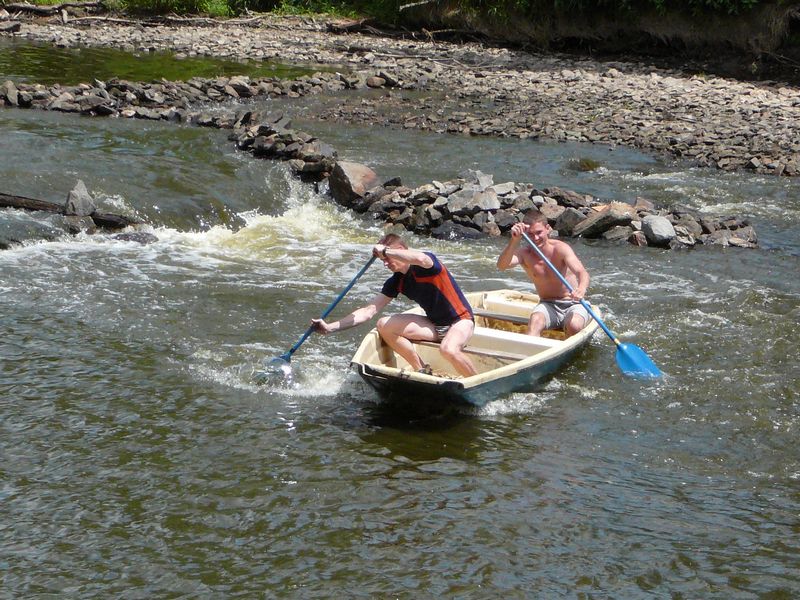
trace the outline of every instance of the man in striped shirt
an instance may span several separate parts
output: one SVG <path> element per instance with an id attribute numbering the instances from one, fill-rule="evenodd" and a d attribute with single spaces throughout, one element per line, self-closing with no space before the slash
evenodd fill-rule
<path id="1" fill-rule="evenodd" d="M 326 334 L 354 327 L 370 320 L 401 293 L 419 304 L 425 312 L 425 316 L 403 313 L 382 317 L 377 321 L 377 328 L 383 340 L 415 370 L 430 373 L 430 368 L 422 362 L 413 345 L 413 341 L 439 341 L 441 353 L 463 377 L 477 374 L 471 359 L 462 351 L 474 332 L 474 318 L 472 310 L 463 293 L 453 277 L 433 253 L 408 248 L 399 235 L 387 234 L 373 248 L 373 254 L 383 260 L 384 264 L 393 274 L 384 284 L 380 293 L 375 296 L 372 301 L 339 320 L 330 324 L 321 319 L 311 320 L 317 332 Z"/>

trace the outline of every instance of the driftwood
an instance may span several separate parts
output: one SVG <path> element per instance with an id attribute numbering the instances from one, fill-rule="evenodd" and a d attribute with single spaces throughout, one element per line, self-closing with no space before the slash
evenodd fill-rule
<path id="1" fill-rule="evenodd" d="M 0 192 L 0 208 L 11 208 L 22 209 L 30 211 L 41 211 L 60 214 L 64 214 L 64 207 L 55 203 L 45 201 L 7 194 Z"/>
<path id="2" fill-rule="evenodd" d="M 45 5 L 36 5 L 25 3 L 15 3 L 5 4 L 4 8 L 11 13 L 16 12 L 24 12 L 31 13 L 42 16 L 50 16 L 60 14 L 62 10 L 70 8 L 79 9 L 104 9 L 105 5 L 101 0 L 94 2 L 80 2 L 78 3 L 68 2 L 57 5 L 43 6 Z"/>
<path id="3" fill-rule="evenodd" d="M 0 208 L 12 208 L 30 211 L 38 211 L 65 215 L 64 206 L 59 204 L 47 201 L 7 194 L 0 192 Z M 90 216 L 96 226 L 108 229 L 122 229 L 140 222 L 121 215 L 93 212 Z"/>

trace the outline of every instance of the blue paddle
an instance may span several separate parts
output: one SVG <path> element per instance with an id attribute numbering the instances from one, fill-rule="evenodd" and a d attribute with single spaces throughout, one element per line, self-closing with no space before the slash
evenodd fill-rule
<path id="1" fill-rule="evenodd" d="M 662 373 L 659 369 L 644 351 L 634 344 L 622 343 L 613 334 L 585 300 L 581 298 L 580 302 L 592 317 L 615 344 L 617 348 L 616 355 L 616 362 L 623 373 L 630 376 L 656 378 L 661 377 Z M 568 290 L 572 292 L 573 288 L 563 275 L 559 272 L 551 262 L 535 244 L 526 233 L 522 232 L 523 237 L 539 256 L 558 277 Z"/>
<path id="2" fill-rule="evenodd" d="M 292 356 L 311 334 L 315 330 L 312 324 L 290 350 L 280 356 L 271 359 L 270 364 L 273 368 L 279 369 L 287 376 L 291 374 L 291 370 L 290 361 Z M 356 275 L 322 314 L 320 318 L 323 319 L 327 317 L 344 297 L 347 293 L 372 264 L 377 257 L 372 256 Z"/>

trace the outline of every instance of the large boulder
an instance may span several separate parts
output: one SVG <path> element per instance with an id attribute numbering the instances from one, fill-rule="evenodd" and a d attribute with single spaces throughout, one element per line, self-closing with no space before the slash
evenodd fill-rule
<path id="1" fill-rule="evenodd" d="M 96 209 L 95 203 L 82 180 L 78 180 L 77 184 L 68 194 L 64 209 L 64 214 L 69 215 L 82 216 L 88 216 L 94 213 Z"/>
<path id="2" fill-rule="evenodd" d="M 448 209 L 451 214 L 465 215 L 472 216 L 482 211 L 497 211 L 501 206 L 496 193 L 492 190 L 477 190 L 468 188 L 459 191 L 451 195 L 448 200 Z"/>
<path id="3" fill-rule="evenodd" d="M 0 103 L 5 103 L 12 106 L 19 106 L 19 93 L 15 83 L 9 80 L 0 85 Z"/>
<path id="4" fill-rule="evenodd" d="M 364 197 L 369 190 L 380 184 L 377 174 L 370 168 L 363 164 L 346 161 L 338 161 L 331 172 L 329 182 L 331 193 L 335 201 L 343 206 L 350 207 L 358 200 Z"/>
<path id="5" fill-rule="evenodd" d="M 432 238 L 447 240 L 476 239 L 486 238 L 486 234 L 473 228 L 456 223 L 452 221 L 446 221 L 442 224 L 431 231 Z"/>
<path id="6" fill-rule="evenodd" d="M 666 217 L 655 215 L 647 215 L 642 221 L 642 231 L 646 238 L 649 245 L 661 247 L 668 247 L 671 241 L 676 238 L 677 234 L 671 222 Z"/>
<path id="7" fill-rule="evenodd" d="M 605 232 L 615 227 L 629 225 L 633 219 L 634 213 L 633 207 L 627 204 L 618 202 L 613 202 L 606 206 L 601 210 L 594 212 L 573 227 L 573 235 L 589 238 L 601 237 Z"/>

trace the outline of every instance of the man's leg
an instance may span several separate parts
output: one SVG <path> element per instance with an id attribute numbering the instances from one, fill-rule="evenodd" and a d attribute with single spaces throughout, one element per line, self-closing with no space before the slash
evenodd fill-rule
<path id="1" fill-rule="evenodd" d="M 588 312 L 582 304 L 576 304 L 567 309 L 564 324 L 564 330 L 567 338 L 577 333 L 583 329 L 590 319 Z"/>
<path id="2" fill-rule="evenodd" d="M 530 317 L 528 327 L 528 334 L 534 336 L 540 336 L 544 329 L 549 328 L 552 318 L 550 305 L 539 303 L 534 309 Z"/>
<path id="3" fill-rule="evenodd" d="M 378 332 L 384 341 L 398 354 L 408 362 L 412 369 L 419 370 L 424 366 L 411 341 L 438 341 L 438 335 L 431 321 L 423 315 L 398 314 L 378 319 L 377 325 Z"/>
<path id="4" fill-rule="evenodd" d="M 474 328 L 473 320 L 463 319 L 452 325 L 441 342 L 440 350 L 442 354 L 456 369 L 462 376 L 469 376 L 478 374 L 472 362 L 469 358 L 463 351 L 463 349 L 473 334 Z"/>

